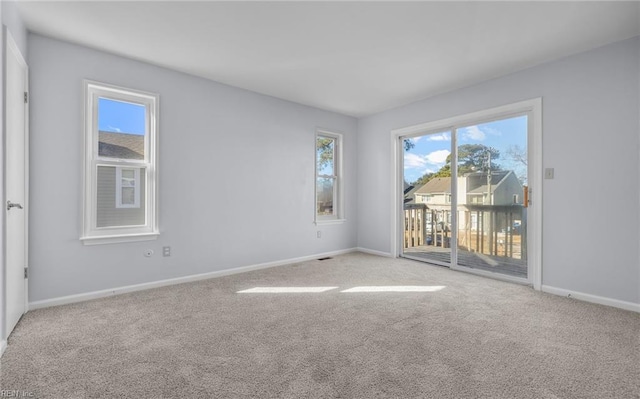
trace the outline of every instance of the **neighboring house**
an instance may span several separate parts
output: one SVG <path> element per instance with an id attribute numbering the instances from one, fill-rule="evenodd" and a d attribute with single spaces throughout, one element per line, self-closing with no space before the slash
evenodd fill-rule
<path id="1" fill-rule="evenodd" d="M 404 204 L 415 204 L 415 192 L 422 186 L 418 186 L 410 185 L 405 182 L 404 185 Z"/>
<path id="2" fill-rule="evenodd" d="M 477 172 L 466 175 L 466 204 L 473 205 L 507 205 L 522 204 L 523 191 L 523 187 L 519 180 L 513 171 L 492 171 L 490 176 L 491 184 L 488 184 L 489 177 L 486 172 Z"/>
<path id="3" fill-rule="evenodd" d="M 466 223 L 470 229 L 474 230 L 478 228 L 478 205 L 522 205 L 523 187 L 513 171 L 492 171 L 489 178 L 486 172 L 475 172 L 459 177 L 457 183 L 459 196 L 457 200 L 458 210 L 458 221 L 460 228 L 465 228 Z M 451 207 L 452 203 L 451 186 L 451 177 L 436 177 L 425 184 L 405 193 L 405 204 L 425 204 L 430 211 L 425 217 L 427 224 L 434 223 L 445 224 L 451 228 Z M 467 220 L 465 213 L 470 213 Z M 409 198 L 413 194 L 413 201 Z M 487 183 L 490 178 L 490 185 Z"/>
<path id="4" fill-rule="evenodd" d="M 452 198 L 451 191 L 451 177 L 437 177 L 432 179 L 414 191 L 415 204 L 426 204 L 428 211 L 425 216 L 426 228 L 426 232 L 430 233 L 436 230 L 440 231 L 445 225 L 450 227 L 451 221 L 451 202 Z M 461 176 L 458 180 L 464 180 Z"/>
<path id="5" fill-rule="evenodd" d="M 132 167 L 126 167 L 102 165 L 98 166 L 97 175 L 97 227 L 109 227 L 123 225 L 142 225 L 145 221 L 146 211 L 144 207 L 145 199 L 145 186 L 146 174 L 144 169 L 132 163 Z M 118 159 L 144 160 L 144 135 L 99 131 L 99 156 Z"/>
<path id="6" fill-rule="evenodd" d="M 415 203 L 425 203 L 430 208 L 439 209 L 443 206 L 450 207 L 451 201 L 451 177 L 439 177 L 431 179 L 431 180 L 414 191 Z"/>
<path id="7" fill-rule="evenodd" d="M 144 160 L 144 135 L 111 132 L 99 131 L 99 155 L 105 157 L 121 159 L 129 159 Z"/>
<path id="8" fill-rule="evenodd" d="M 490 176 L 491 184 L 488 184 L 488 177 L 486 172 L 474 172 L 458 178 L 458 205 L 505 205 L 522 204 L 523 187 L 513 171 L 492 171 Z M 451 194 L 451 177 L 438 177 L 415 189 L 405 193 L 405 202 L 412 195 L 415 203 L 425 203 L 429 208 L 440 210 L 450 208 L 452 199 Z"/>

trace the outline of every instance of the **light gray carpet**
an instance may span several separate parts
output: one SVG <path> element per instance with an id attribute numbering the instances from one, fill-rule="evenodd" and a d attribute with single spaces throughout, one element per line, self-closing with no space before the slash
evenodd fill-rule
<path id="1" fill-rule="evenodd" d="M 530 288 L 456 272 L 408 260 L 383 258 L 362 254 L 349 254 L 325 261 L 315 261 L 29 312 L 18 325 L 1 360 L 0 386 L 4 389 L 27 391 L 44 398 L 371 398 L 640 398 L 640 314 L 535 292 Z M 442 291 L 414 293 L 339 293 L 344 289 L 366 285 L 444 285 Z M 258 286 L 338 286 L 338 290 L 309 294 L 236 294 L 240 290 Z"/>

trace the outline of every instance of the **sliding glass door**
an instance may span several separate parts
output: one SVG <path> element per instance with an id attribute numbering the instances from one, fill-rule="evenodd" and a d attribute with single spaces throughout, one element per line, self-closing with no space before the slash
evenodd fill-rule
<path id="1" fill-rule="evenodd" d="M 529 114 L 523 114 L 471 124 L 464 124 L 445 130 L 402 137 L 404 190 L 403 199 L 404 228 L 402 232 L 402 256 L 459 269 L 471 269 L 485 273 L 496 273 L 518 279 L 528 279 L 527 254 L 528 148 Z"/>
<path id="2" fill-rule="evenodd" d="M 407 255 L 442 265 L 447 265 L 451 264 L 452 244 L 452 181 L 450 172 L 451 168 L 451 131 L 444 131 L 435 133 L 403 139 L 403 146 L 405 150 L 404 163 L 404 213 L 403 252 Z"/>
<path id="3" fill-rule="evenodd" d="M 525 198 L 528 177 L 527 168 L 528 163 L 527 138 L 528 115 L 526 115 L 463 127 L 457 129 L 458 191 L 457 266 L 492 272 L 527 279 L 526 238 L 527 225 Z"/>

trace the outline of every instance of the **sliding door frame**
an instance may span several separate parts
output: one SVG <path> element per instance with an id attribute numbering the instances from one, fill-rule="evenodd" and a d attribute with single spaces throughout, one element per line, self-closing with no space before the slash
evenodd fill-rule
<path id="1" fill-rule="evenodd" d="M 398 153 L 397 155 L 399 164 L 397 168 L 399 175 L 398 181 L 400 185 L 394 193 L 397 198 L 404 198 L 404 150 L 403 139 L 426 136 L 433 134 L 444 133 L 449 132 L 451 136 L 452 148 L 456 148 L 457 142 L 454 125 L 445 128 L 426 131 L 419 130 L 408 134 L 402 134 L 396 137 L 395 141 Z M 403 239 L 400 232 L 404 231 L 404 212 L 403 203 L 399 201 L 397 218 L 399 224 L 396 233 L 397 243 L 397 255 L 394 250 L 394 257 L 402 256 L 413 260 L 424 261 L 426 260 L 406 254 L 403 250 Z M 451 226 L 457 226 L 457 179 L 451 178 Z M 451 247 L 450 260 L 450 264 L 435 260 L 428 260 L 429 263 L 447 267 L 457 264 L 457 254 Z M 451 170 L 452 176 L 457 175 L 457 156 L 452 152 Z"/>
<path id="2" fill-rule="evenodd" d="M 402 239 L 399 234 L 403 229 L 404 218 L 403 213 L 403 160 L 403 146 L 401 142 L 403 138 L 419 136 L 446 131 L 451 131 L 452 147 L 457 145 L 456 128 L 490 122 L 524 114 L 528 115 L 528 164 L 530 199 L 528 214 L 529 232 L 526 245 L 531 249 L 528 254 L 528 271 L 526 280 L 499 274 L 457 266 L 456 251 L 452 247 L 451 260 L 451 269 L 513 282 L 529 284 L 540 291 L 542 283 L 542 97 L 528 100 L 426 123 L 391 130 L 391 189 L 391 253 L 393 257 L 400 257 L 402 250 Z M 457 180 L 452 178 L 452 226 L 457 226 Z M 457 151 L 453 151 L 452 168 L 452 175 L 457 176 Z"/>

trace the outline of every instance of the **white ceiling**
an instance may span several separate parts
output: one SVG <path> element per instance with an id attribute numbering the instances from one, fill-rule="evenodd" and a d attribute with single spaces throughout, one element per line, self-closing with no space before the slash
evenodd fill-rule
<path id="1" fill-rule="evenodd" d="M 110 1 L 61 2 L 55 1 L 17 3 L 29 31 L 84 45 L 276 97 L 357 117 L 392 108 L 434 95 L 503 75 L 547 61 L 616 41 L 640 35 L 640 2 L 276 2 L 195 2 L 173 1 L 114 2 Z"/>

